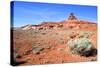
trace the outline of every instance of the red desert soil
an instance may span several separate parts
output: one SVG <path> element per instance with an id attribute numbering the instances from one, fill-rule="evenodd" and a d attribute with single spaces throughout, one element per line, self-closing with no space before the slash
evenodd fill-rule
<path id="1" fill-rule="evenodd" d="M 68 47 L 67 42 L 71 39 L 70 36 L 74 37 L 78 36 L 79 33 L 84 32 L 91 32 L 90 36 L 87 38 L 91 39 L 91 40 L 93 44 L 92 44 L 94 48 L 97 48 L 97 25 L 96 23 L 92 23 L 87 21 L 80 21 L 75 18 L 68 18 L 68 20 L 66 20 L 59 22 L 52 23 L 48 22 L 43 23 L 39 25 L 27 25 L 20 28 L 16 29 L 13 30 L 13 49 L 15 53 L 14 55 L 17 55 L 17 58 L 14 59 L 18 62 L 25 61 L 25 63 L 21 64 L 18 65 L 35 64 L 48 64 L 63 63 L 78 62 L 95 61 L 97 58 L 97 56 L 88 56 L 90 57 L 81 56 L 76 54 L 72 54 Z"/>

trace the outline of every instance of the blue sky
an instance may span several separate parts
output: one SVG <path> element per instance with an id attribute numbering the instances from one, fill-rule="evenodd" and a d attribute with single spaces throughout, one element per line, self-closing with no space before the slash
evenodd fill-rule
<path id="1" fill-rule="evenodd" d="M 85 6 L 79 5 L 63 4 L 55 4 L 47 3 L 31 2 L 15 1 L 13 2 L 11 2 L 11 6 L 12 6 L 11 8 L 13 12 L 13 14 L 11 14 L 11 17 L 13 17 L 13 23 L 14 27 L 18 27 L 28 24 L 40 24 L 41 22 L 48 21 L 46 22 L 51 21 L 61 21 L 67 19 L 70 13 L 72 12 L 76 15 L 78 19 L 83 20 L 91 21 L 96 22 L 97 20 L 97 7 L 95 6 Z"/>

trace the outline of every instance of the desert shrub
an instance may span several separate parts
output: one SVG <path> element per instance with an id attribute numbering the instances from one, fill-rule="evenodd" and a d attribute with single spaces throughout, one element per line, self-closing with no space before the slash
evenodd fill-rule
<path id="1" fill-rule="evenodd" d="M 61 24 L 59 24 L 58 27 L 61 28 L 64 26 Z"/>
<path id="2" fill-rule="evenodd" d="M 79 35 L 78 34 L 78 33 L 73 32 L 68 36 L 72 39 L 74 38 Z"/>
<path id="3" fill-rule="evenodd" d="M 13 51 L 14 60 L 16 58 L 21 58 L 21 54 L 20 56 L 18 53 L 19 48 L 14 48 Z"/>
<path id="4" fill-rule="evenodd" d="M 91 41 L 87 38 L 80 38 L 78 39 L 72 39 L 68 41 L 68 46 L 69 46 L 71 51 L 73 52 L 71 53 L 79 54 L 84 53 L 91 50 L 92 46 L 92 45 Z"/>
<path id="5" fill-rule="evenodd" d="M 39 27 L 39 30 L 43 30 L 42 26 L 40 29 Z"/>
<path id="6" fill-rule="evenodd" d="M 38 45 L 33 45 L 32 48 L 32 53 L 35 54 L 39 54 L 40 52 L 40 51 L 44 50 L 44 48 Z"/>
<path id="7" fill-rule="evenodd" d="M 52 48 L 52 45 L 49 45 L 45 48 L 50 49 Z"/>
<path id="8" fill-rule="evenodd" d="M 69 39 L 71 39 L 76 38 L 79 34 L 80 33 L 73 31 L 69 31 L 71 32 L 67 32 L 67 35 Z"/>
<path id="9" fill-rule="evenodd" d="M 22 58 L 22 56 L 15 52 L 13 54 L 13 58 L 11 60 L 11 64 L 15 66 L 26 63 L 26 61 L 19 61 L 15 60 L 18 59 Z"/>
<path id="10" fill-rule="evenodd" d="M 60 41 L 59 41 L 61 45 L 64 44 L 65 44 L 65 40 L 64 39 L 60 39 Z"/>
<path id="11" fill-rule="evenodd" d="M 60 33 L 55 33 L 57 35 Z"/>
<path id="12" fill-rule="evenodd" d="M 22 56 L 18 54 L 17 54 L 16 58 L 21 58 Z"/>
<path id="13" fill-rule="evenodd" d="M 31 54 L 32 50 L 27 50 L 24 54 L 24 55 L 28 55 Z"/>
<path id="14" fill-rule="evenodd" d="M 85 51 L 83 51 L 79 52 L 81 56 L 86 56 L 87 57 L 92 56 L 96 56 L 97 54 L 97 49 L 95 48 L 91 48 L 91 50 Z"/>
<path id="15" fill-rule="evenodd" d="M 47 33 L 44 32 L 40 34 L 44 35 Z"/>
<path id="16" fill-rule="evenodd" d="M 86 31 L 84 32 L 85 31 L 79 33 L 79 38 L 84 38 L 82 37 L 88 38 L 91 34 L 91 32 Z"/>

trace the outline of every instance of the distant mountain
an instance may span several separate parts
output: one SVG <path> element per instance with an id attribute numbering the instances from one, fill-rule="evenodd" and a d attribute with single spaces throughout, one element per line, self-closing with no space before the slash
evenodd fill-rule
<path id="1" fill-rule="evenodd" d="M 74 13 L 70 13 L 69 17 L 68 18 L 68 19 L 58 22 L 42 22 L 41 24 L 37 25 L 33 25 L 29 24 L 21 27 L 23 30 L 27 30 L 34 29 L 32 30 L 37 29 L 45 29 L 58 28 L 72 28 L 76 29 L 81 28 L 82 25 L 83 27 L 83 23 L 85 25 L 90 24 L 94 25 L 92 24 L 96 25 L 96 23 L 91 22 L 83 20 L 80 20 L 75 17 L 77 16 L 74 16 Z"/>

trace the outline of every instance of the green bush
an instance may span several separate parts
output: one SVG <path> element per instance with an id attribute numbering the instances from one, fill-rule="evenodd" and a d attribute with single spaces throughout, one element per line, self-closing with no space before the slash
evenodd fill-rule
<path id="1" fill-rule="evenodd" d="M 78 54 L 83 52 L 91 50 L 92 46 L 92 45 L 91 41 L 87 38 L 80 38 L 78 39 L 72 39 L 68 41 L 68 47 L 69 45 L 71 52 L 72 50 L 72 53 Z"/>

